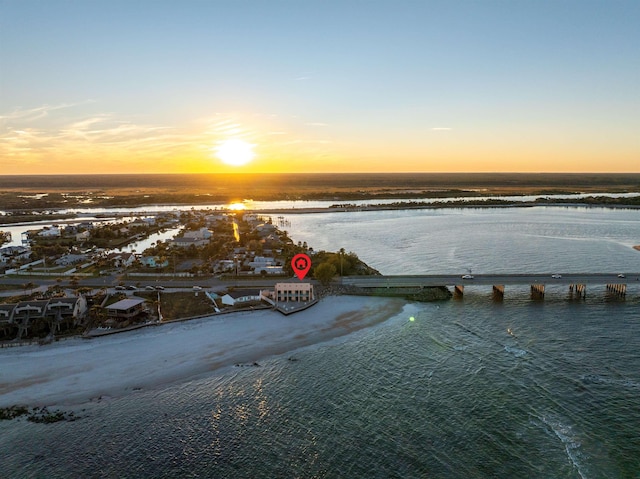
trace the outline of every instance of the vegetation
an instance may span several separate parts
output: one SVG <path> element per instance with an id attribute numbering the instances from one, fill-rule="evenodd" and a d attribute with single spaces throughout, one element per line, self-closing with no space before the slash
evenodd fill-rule
<path id="1" fill-rule="evenodd" d="M 44 211 L 90 204 L 95 207 L 128 206 L 162 204 L 206 204 L 235 201 L 250 194 L 253 200 L 335 200 L 342 201 L 383 198 L 409 199 L 413 198 L 499 195 L 620 192 L 640 191 L 640 174 L 515 174 L 511 173 L 437 174 L 396 174 L 265 174 L 133 175 L 92 175 L 0 176 L 0 202 L 4 209 L 23 215 L 32 214 L 33 210 Z"/>
<path id="2" fill-rule="evenodd" d="M 164 320 L 173 320 L 178 319 L 215 313 L 214 306 L 204 292 L 198 292 L 198 296 L 193 292 L 180 292 L 176 293 L 160 293 L 160 307 Z M 158 297 L 157 293 L 149 292 L 150 293 L 142 292 L 135 294 L 152 302 L 156 302 Z"/>
<path id="3" fill-rule="evenodd" d="M 10 420 L 18 418 L 22 416 L 27 416 L 27 420 L 31 422 L 47 424 L 63 421 L 72 421 L 77 419 L 74 412 L 66 412 L 58 410 L 53 411 L 49 411 L 46 406 L 41 408 L 34 407 L 30 411 L 26 406 L 20 405 L 9 406 L 11 407 L 0 408 L 0 420 Z"/>
<path id="4" fill-rule="evenodd" d="M 324 262 L 315 267 L 314 278 L 321 282 L 322 285 L 327 286 L 331 282 L 333 278 L 336 274 L 336 267 L 329 262 Z"/>

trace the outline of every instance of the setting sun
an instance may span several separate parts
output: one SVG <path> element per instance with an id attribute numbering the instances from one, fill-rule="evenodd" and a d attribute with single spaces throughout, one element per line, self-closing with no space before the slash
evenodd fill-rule
<path id="1" fill-rule="evenodd" d="M 216 156 L 224 163 L 231 166 L 243 166 L 250 162 L 255 156 L 253 149 L 254 145 L 242 140 L 236 139 L 230 139 L 222 142 L 215 148 Z"/>

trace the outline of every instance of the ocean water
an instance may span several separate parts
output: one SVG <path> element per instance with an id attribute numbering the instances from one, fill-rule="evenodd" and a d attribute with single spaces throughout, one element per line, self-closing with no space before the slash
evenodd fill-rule
<path id="1" fill-rule="evenodd" d="M 527 287 L 508 288 L 503 302 L 493 302 L 488 288 L 466 286 L 464 299 L 428 304 L 408 303 L 401 314 L 381 324 L 332 341 L 263 360 L 260 368 L 232 368 L 205 378 L 107 401 L 81 412 L 79 421 L 42 425 L 22 421 L 0 422 L 1 477 L 55 477 L 368 478 L 533 477 L 556 478 L 640 478 L 640 288 L 630 283 L 627 298 L 622 302 L 593 287 L 585 300 L 573 300 L 563 287 L 548 288 L 544 301 L 531 301 Z M 291 237 L 317 244 L 301 233 L 315 221 L 317 242 L 336 240 L 336 246 L 375 256 L 374 266 L 389 274 L 384 265 L 440 272 L 475 257 L 474 273 L 545 267 L 548 260 L 579 272 L 606 266 L 638 271 L 639 253 L 627 245 L 640 237 L 637 213 L 612 211 L 546 210 L 500 211 L 513 224 L 505 225 L 489 212 L 449 214 L 449 229 L 437 225 L 445 220 L 403 215 L 386 218 L 352 216 L 349 227 L 324 215 L 292 218 Z M 480 271 L 494 254 L 496 230 L 505 235 L 500 262 L 490 271 Z M 540 237 L 544 248 L 527 248 L 530 258 L 519 258 L 527 241 L 515 242 L 519 236 Z M 456 231 L 464 231 L 464 241 L 474 253 L 461 252 Z M 398 240 L 398 251 L 379 247 L 392 236 Z M 449 251 L 456 247 L 452 258 L 426 251 Z M 352 239 L 367 227 L 368 234 Z"/>

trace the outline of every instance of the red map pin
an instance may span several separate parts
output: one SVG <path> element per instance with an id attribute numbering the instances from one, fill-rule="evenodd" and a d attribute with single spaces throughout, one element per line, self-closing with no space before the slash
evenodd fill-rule
<path id="1" fill-rule="evenodd" d="M 306 275 L 311 267 L 311 260 L 308 255 L 301 253 L 294 255 L 291 261 L 291 265 L 294 272 L 297 277 L 302 281 Z"/>

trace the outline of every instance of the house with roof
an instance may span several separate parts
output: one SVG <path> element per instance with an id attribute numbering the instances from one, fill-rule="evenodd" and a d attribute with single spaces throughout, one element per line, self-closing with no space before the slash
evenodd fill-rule
<path id="1" fill-rule="evenodd" d="M 81 242 L 86 241 L 91 238 L 91 234 L 89 230 L 86 230 L 75 234 L 75 237 L 76 241 Z"/>
<path id="2" fill-rule="evenodd" d="M 230 291 L 226 294 L 221 297 L 222 304 L 229 306 L 236 306 L 246 304 L 253 302 L 260 302 L 262 298 L 262 294 L 260 290 L 256 289 L 252 289 L 248 290 L 242 289 L 244 290 L 238 290 Z"/>
<path id="3" fill-rule="evenodd" d="M 179 237 L 172 240 L 171 239 L 171 243 L 176 246 L 182 248 L 187 248 L 192 245 L 196 247 L 208 245 L 209 241 L 208 239 L 198 238 L 183 237 Z"/>
<path id="4" fill-rule="evenodd" d="M 136 258 L 133 253 L 111 253 L 107 255 L 107 260 L 111 262 L 114 267 L 129 267 L 135 262 Z"/>
<path id="5" fill-rule="evenodd" d="M 76 297 L 53 298 L 44 300 L 23 301 L 18 303 L 8 304 L 0 304 L 0 328 L 14 327 L 18 327 L 17 339 L 22 338 L 32 326 L 39 322 L 46 322 L 50 327 L 52 332 L 59 329 L 63 322 L 72 320 L 74 325 L 77 325 L 85 316 L 88 310 L 87 302 L 84 296 L 80 295 Z"/>
<path id="6" fill-rule="evenodd" d="M 183 235 L 184 238 L 209 239 L 212 237 L 212 232 L 206 228 L 204 227 L 197 230 L 193 230 L 185 231 Z"/>
<path id="7" fill-rule="evenodd" d="M 169 265 L 169 258 L 162 258 L 156 255 L 157 256 L 144 256 L 139 259 L 140 263 L 144 266 L 151 268 L 163 268 Z"/>
<path id="8" fill-rule="evenodd" d="M 61 235 L 61 229 L 56 225 L 53 226 L 44 228 L 37 233 L 37 235 L 41 237 L 52 238 L 59 238 Z"/>
<path id="9" fill-rule="evenodd" d="M 9 264 L 22 259 L 28 259 L 31 255 L 31 250 L 23 246 L 7 246 L 0 249 L 0 264 Z"/>
<path id="10" fill-rule="evenodd" d="M 62 266 L 66 266 L 76 264 L 87 260 L 89 255 L 83 254 L 74 254 L 68 253 L 59 258 L 55 260 L 55 264 Z"/>
<path id="11" fill-rule="evenodd" d="M 108 317 L 120 321 L 132 319 L 144 313 L 145 311 L 145 300 L 141 298 L 127 298 L 105 307 Z"/>

